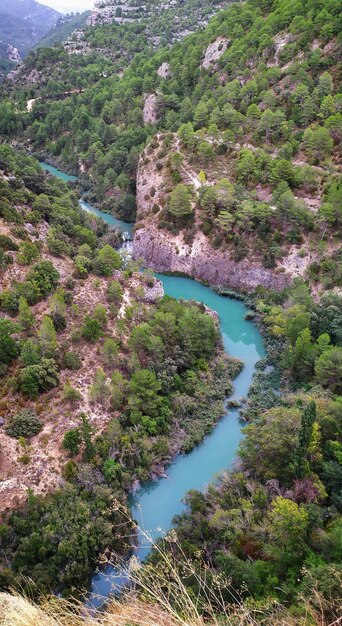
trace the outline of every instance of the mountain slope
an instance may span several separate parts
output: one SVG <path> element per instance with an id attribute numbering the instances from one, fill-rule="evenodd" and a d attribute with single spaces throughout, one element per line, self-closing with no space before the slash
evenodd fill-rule
<path id="1" fill-rule="evenodd" d="M 28 52 L 57 21 L 60 15 L 58 12 L 32 0 L 2 0 L 0 7 L 0 40 L 1 44 L 0 53 L 0 70 L 4 74 L 20 60 L 20 56 L 24 57 Z M 13 56 L 12 48 L 17 50 L 16 57 Z"/>
<path id="2" fill-rule="evenodd" d="M 53 9 L 39 3 L 34 0 L 2 0 L 1 5 L 1 15 L 9 16 L 18 20 L 24 20 L 30 29 L 33 37 L 41 38 L 57 21 L 61 14 Z M 15 44 L 15 30 L 13 33 L 13 41 Z M 0 26 L 0 38 L 2 38 L 2 31 Z"/>
<path id="3" fill-rule="evenodd" d="M 73 13 L 60 17 L 54 25 L 44 36 L 39 42 L 38 46 L 53 46 L 62 42 L 65 42 L 76 29 L 83 29 L 86 25 L 86 21 L 90 14 L 90 10 L 85 12 L 74 14 Z"/>
<path id="4" fill-rule="evenodd" d="M 308 0 L 301 7 L 276 3 L 249 2 L 243 5 L 236 3 L 213 18 L 207 28 L 151 56 L 148 45 L 137 55 L 122 77 L 116 73 L 115 66 L 100 55 L 87 56 L 68 54 L 60 49 L 39 51 L 30 57 L 13 87 L 13 102 L 7 106 L 11 135 L 15 121 L 26 130 L 18 136 L 36 150 L 45 150 L 76 170 L 81 165 L 91 200 L 110 210 L 132 217 L 135 208 L 136 172 L 139 153 L 155 132 L 163 133 L 162 142 L 153 139 L 139 163 L 138 196 L 137 253 L 164 270 L 167 264 L 154 262 L 148 246 L 154 250 L 155 258 L 167 239 L 172 243 L 173 269 L 189 271 L 186 261 L 191 258 L 191 248 L 203 237 L 213 251 L 232 259 L 239 269 L 251 259 L 258 264 L 257 281 L 284 286 L 281 273 L 291 276 L 311 274 L 320 284 L 330 278 L 341 284 L 340 269 L 318 272 L 315 268 L 325 258 L 325 268 L 333 267 L 338 241 L 336 237 L 341 227 L 339 192 L 341 182 L 341 112 L 339 38 L 340 6 L 333 0 L 323 10 Z M 13 113 L 13 103 L 22 102 L 29 90 L 38 99 L 31 112 Z M 261 281 L 262 267 L 279 277 L 278 282 Z M 182 194 L 187 210 L 177 211 L 177 195 Z M 150 183 L 144 191 L 141 185 L 145 177 Z M 103 27 L 93 28 L 100 39 Z M 152 177 L 161 178 L 158 190 Z M 68 97 L 78 89 L 83 93 Z M 6 114 L 2 127 L 6 134 Z M 219 273 L 216 280 L 226 282 Z"/>

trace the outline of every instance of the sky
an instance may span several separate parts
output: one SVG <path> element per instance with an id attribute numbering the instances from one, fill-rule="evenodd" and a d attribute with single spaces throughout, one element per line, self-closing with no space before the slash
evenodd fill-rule
<path id="1" fill-rule="evenodd" d="M 48 6 L 62 13 L 67 13 L 88 10 L 93 8 L 94 4 L 94 0 L 36 0 L 41 4 Z"/>

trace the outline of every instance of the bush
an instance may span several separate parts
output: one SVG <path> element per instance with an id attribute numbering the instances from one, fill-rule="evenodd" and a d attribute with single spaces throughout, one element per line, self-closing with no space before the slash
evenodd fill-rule
<path id="1" fill-rule="evenodd" d="M 6 428 L 6 432 L 9 436 L 17 438 L 22 437 L 31 437 L 39 433 L 42 429 L 43 425 L 36 414 L 32 410 L 28 409 L 23 409 L 18 413 L 11 417 Z"/>
<path id="2" fill-rule="evenodd" d="M 77 402 L 82 399 L 82 395 L 81 394 L 76 388 L 72 387 L 72 386 L 69 381 L 67 381 L 63 388 L 64 394 L 64 400 L 68 402 L 73 403 Z"/>
<path id="3" fill-rule="evenodd" d="M 5 251 L 14 251 L 18 250 L 18 247 L 16 243 L 9 237 L 4 235 L 0 235 L 0 248 L 1 248 Z"/>
<path id="4" fill-rule="evenodd" d="M 65 317 L 65 316 L 57 312 L 52 312 L 51 316 L 55 330 L 59 332 L 63 331 L 66 327 L 67 323 Z"/>
<path id="5" fill-rule="evenodd" d="M 204 235 L 208 236 L 211 232 L 212 228 L 212 224 L 208 221 L 205 221 L 202 225 L 201 229 Z"/>
<path id="6" fill-rule="evenodd" d="M 42 261 L 34 266 L 30 271 L 27 276 L 27 280 L 32 282 L 37 285 L 43 297 L 47 295 L 54 290 L 58 283 L 60 276 L 58 272 L 50 261 Z"/>
<path id="7" fill-rule="evenodd" d="M 82 437 L 79 429 L 77 427 L 66 432 L 63 439 L 62 445 L 63 449 L 68 451 L 74 457 L 78 452 L 82 441 Z"/>
<path id="8" fill-rule="evenodd" d="M 25 242 L 20 245 L 20 249 L 17 258 L 18 262 L 22 265 L 29 265 L 38 258 L 39 254 L 39 250 L 36 244 L 29 242 Z"/>
<path id="9" fill-rule="evenodd" d="M 84 324 L 82 328 L 82 336 L 87 340 L 93 342 L 97 341 L 103 334 L 103 330 L 101 325 L 98 320 L 87 316 L 85 320 Z"/>
<path id="10" fill-rule="evenodd" d="M 115 303 L 118 307 L 121 303 L 123 298 L 123 290 L 119 282 L 117 281 L 111 281 L 108 286 L 107 293 L 107 301 Z"/>
<path id="11" fill-rule="evenodd" d="M 68 352 L 64 354 L 62 364 L 65 369 L 69 369 L 75 371 L 80 369 L 82 365 L 81 359 L 79 357 L 75 352 Z"/>
<path id="12" fill-rule="evenodd" d="M 23 394 L 33 399 L 37 397 L 40 392 L 48 390 L 58 385 L 59 381 L 57 366 L 54 359 L 42 358 L 40 364 L 30 365 L 21 370 L 19 380 L 19 388 Z"/>

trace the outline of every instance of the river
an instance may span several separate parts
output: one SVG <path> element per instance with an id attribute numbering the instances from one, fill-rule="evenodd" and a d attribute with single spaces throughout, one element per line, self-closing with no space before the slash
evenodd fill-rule
<path id="1" fill-rule="evenodd" d="M 113 228 L 118 228 L 123 233 L 128 233 L 129 237 L 132 237 L 132 233 L 134 224 L 126 222 L 116 218 L 109 214 L 101 211 L 92 205 L 88 203 L 84 200 L 80 198 L 79 202 L 82 209 L 94 215 L 103 219 L 107 224 Z M 41 167 L 46 171 L 55 176 L 61 179 L 65 182 L 75 182 L 77 179 L 77 177 L 66 173 L 45 162 L 40 162 Z"/>
<path id="2" fill-rule="evenodd" d="M 173 517 L 184 510 L 183 498 L 190 489 L 204 490 L 219 472 L 232 466 L 242 435 L 238 409 L 228 409 L 211 432 L 190 454 L 179 455 L 167 469 L 167 477 L 143 485 L 130 500 L 132 515 L 142 530 L 153 539 L 160 537 L 171 527 Z M 225 351 L 230 355 L 242 359 L 246 365 L 234 382 L 235 391 L 229 399 L 239 399 L 246 397 L 251 383 L 256 363 L 265 356 L 265 350 L 261 334 L 254 323 L 244 319 L 247 309 L 241 301 L 218 295 L 211 289 L 192 279 L 173 276 L 157 275 L 161 279 L 166 294 L 175 298 L 202 302 L 218 313 Z M 114 589 L 119 589 L 126 580 L 125 572 L 111 565 L 106 565 L 93 575 L 88 603 L 95 607 L 101 605 Z M 111 225 L 118 227 L 124 232 L 131 232 L 132 226 L 96 209 L 80 200 L 81 207 L 102 218 Z M 136 556 L 142 560 L 146 558 L 150 550 L 150 541 L 145 540 L 144 535 L 140 532 Z M 75 179 L 46 164 L 42 164 L 44 168 L 65 180 Z"/>

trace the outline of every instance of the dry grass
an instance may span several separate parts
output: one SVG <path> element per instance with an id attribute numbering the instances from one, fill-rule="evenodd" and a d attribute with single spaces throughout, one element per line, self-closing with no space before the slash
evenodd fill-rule
<path id="1" fill-rule="evenodd" d="M 260 603 L 255 603 L 249 599 L 245 603 L 234 593 L 234 604 L 227 605 L 223 598 L 223 593 L 230 581 L 218 577 L 209 583 L 208 572 L 205 567 L 199 572 L 183 554 L 181 564 L 172 557 L 172 552 L 157 545 L 155 549 L 159 552 L 159 564 L 142 567 L 133 556 L 128 565 L 133 589 L 120 600 L 111 600 L 102 611 L 88 610 L 83 603 L 73 603 L 53 597 L 44 597 L 37 603 L 20 592 L 0 593 L 0 626 L 337 626 L 342 624 L 341 614 L 342 604 L 333 606 L 324 601 L 316 589 L 309 589 L 300 602 L 300 615 L 292 612 L 273 599 Z M 183 581 L 191 575 L 201 590 L 201 600 L 189 592 Z M 178 542 L 174 530 L 166 537 L 166 541 Z M 180 548 L 177 542 L 178 553 Z"/>
<path id="2" fill-rule="evenodd" d="M 83 606 L 76 607 L 68 602 L 55 599 L 43 599 L 40 605 L 25 597 L 18 594 L 0 593 L 0 626 L 7 626 L 324 626 L 336 626 L 342 624 L 339 619 L 327 622 L 309 609 L 304 617 L 291 616 L 282 606 L 274 606 L 267 617 L 260 609 L 259 615 L 243 606 L 238 607 L 227 613 L 217 617 L 204 619 L 196 614 L 195 606 L 191 612 L 195 615 L 175 615 L 171 606 L 166 607 L 155 604 L 150 604 L 141 600 L 136 596 L 128 596 L 124 602 L 111 602 L 104 612 L 99 612 L 92 615 L 86 612 Z"/>

